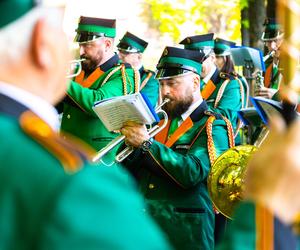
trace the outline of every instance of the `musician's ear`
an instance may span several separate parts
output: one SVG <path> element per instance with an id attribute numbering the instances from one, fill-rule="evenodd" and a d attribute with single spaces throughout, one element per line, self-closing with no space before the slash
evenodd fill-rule
<path id="1" fill-rule="evenodd" d="M 47 28 L 46 27 L 47 25 L 45 19 L 39 19 L 34 26 L 32 35 L 31 40 L 31 48 L 30 46 L 32 60 L 33 62 L 38 68 L 43 69 L 47 68 L 48 65 L 51 64 L 51 54 L 49 49 L 48 48 L 47 36 L 46 32 Z"/>
<path id="2" fill-rule="evenodd" d="M 193 77 L 193 90 L 195 91 L 199 91 L 200 87 L 200 76 L 198 74 L 194 74 Z"/>

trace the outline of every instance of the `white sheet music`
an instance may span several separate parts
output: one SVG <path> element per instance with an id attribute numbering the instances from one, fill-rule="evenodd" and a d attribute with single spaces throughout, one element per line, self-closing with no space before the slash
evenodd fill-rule
<path id="1" fill-rule="evenodd" d="M 125 122 L 129 121 L 133 121 L 142 124 L 151 124 L 157 121 L 158 117 L 155 115 L 154 111 L 150 105 L 148 105 L 144 98 L 140 93 L 136 93 L 131 95 L 121 96 L 111 98 L 95 103 L 93 109 L 105 126 L 109 131 L 119 130 Z"/>

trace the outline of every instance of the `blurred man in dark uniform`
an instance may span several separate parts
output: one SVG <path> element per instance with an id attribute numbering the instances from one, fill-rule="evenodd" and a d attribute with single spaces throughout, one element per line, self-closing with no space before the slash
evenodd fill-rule
<path id="1" fill-rule="evenodd" d="M 40 4 L 36 6 L 32 0 L 2 0 L 0 4 L 0 64 L 0 139 L 0 249 L 129 249 L 169 249 L 156 227 L 142 210 L 143 205 L 133 186 L 128 180 L 128 176 L 119 169 L 113 171 L 101 165 L 99 168 L 88 165 L 87 161 L 94 151 L 82 145 L 78 145 L 68 140 L 64 140 L 57 134 L 58 124 L 57 113 L 53 106 L 63 98 L 67 86 L 66 79 L 69 57 L 66 37 L 62 29 L 63 10 L 56 8 L 48 8 Z"/>

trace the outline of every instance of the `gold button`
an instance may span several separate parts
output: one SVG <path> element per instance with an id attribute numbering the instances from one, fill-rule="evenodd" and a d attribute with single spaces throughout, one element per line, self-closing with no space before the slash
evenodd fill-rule
<path id="1" fill-rule="evenodd" d="M 154 187 L 154 184 L 150 183 L 152 184 L 149 184 L 149 189 L 154 189 L 155 185 Z"/>
<path id="2" fill-rule="evenodd" d="M 67 119 L 70 119 L 71 117 L 69 113 L 67 116 Z"/>

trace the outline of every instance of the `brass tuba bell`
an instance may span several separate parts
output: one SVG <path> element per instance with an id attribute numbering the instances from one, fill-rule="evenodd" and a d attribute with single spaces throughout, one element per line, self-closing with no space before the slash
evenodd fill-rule
<path id="1" fill-rule="evenodd" d="M 237 204 L 243 199 L 244 185 L 244 174 L 246 170 L 249 159 L 267 137 L 270 130 L 265 126 L 262 130 L 259 136 L 254 145 L 241 145 L 233 147 L 227 150 L 220 155 L 215 161 L 212 165 L 208 177 L 208 191 L 215 208 L 219 212 L 225 216 L 230 219 Z"/>
<path id="2" fill-rule="evenodd" d="M 243 199 L 244 183 L 244 173 L 246 169 L 247 164 L 250 157 L 257 149 L 257 147 L 252 145 L 241 145 L 229 149 L 221 154 L 216 160 L 212 166 L 210 173 L 208 177 L 208 191 L 215 208 L 221 213 L 229 219 L 233 213 L 234 209 L 239 202 Z"/>

